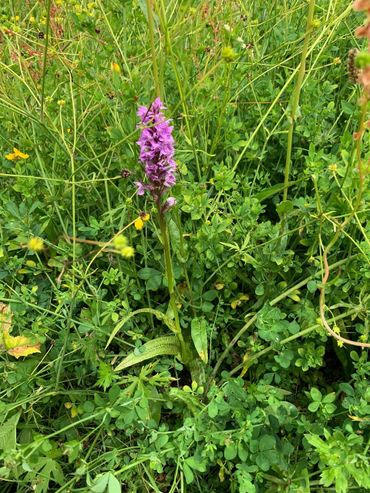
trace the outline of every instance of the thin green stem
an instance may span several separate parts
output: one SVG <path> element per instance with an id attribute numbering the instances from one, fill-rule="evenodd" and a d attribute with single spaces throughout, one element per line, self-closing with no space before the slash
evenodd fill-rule
<path id="1" fill-rule="evenodd" d="M 157 205 L 160 228 L 163 245 L 164 254 L 165 270 L 170 298 L 170 307 L 172 311 L 177 335 L 179 339 L 181 348 L 181 356 L 185 364 L 188 356 L 188 349 L 183 336 L 181 329 L 177 304 L 175 294 L 175 283 L 172 264 L 170 244 L 166 220 L 160 206 L 159 202 Z"/>
<path id="2" fill-rule="evenodd" d="M 287 149 L 285 166 L 284 177 L 284 186 L 283 201 L 286 201 L 288 196 L 289 181 L 291 162 L 293 138 L 296 115 L 299 103 L 300 95 L 306 69 L 306 61 L 308 53 L 309 44 L 315 5 L 315 0 L 310 0 L 308 10 L 306 29 L 301 56 L 300 67 L 298 73 L 297 78 L 292 97 L 290 113 L 290 123 L 288 133 Z"/>
<path id="3" fill-rule="evenodd" d="M 47 59 L 50 31 L 50 20 L 51 4 L 51 0 L 47 0 L 47 5 L 46 26 L 46 30 L 44 50 L 43 56 L 42 79 L 41 97 L 40 110 L 40 117 L 42 123 L 44 119 L 44 111 L 45 89 L 46 73 Z"/>
<path id="4" fill-rule="evenodd" d="M 149 37 L 151 53 L 153 74 L 154 77 L 155 91 L 157 97 L 160 97 L 161 93 L 157 60 L 155 46 L 154 25 L 154 21 L 152 0 L 146 0 L 147 11 L 148 19 Z"/>

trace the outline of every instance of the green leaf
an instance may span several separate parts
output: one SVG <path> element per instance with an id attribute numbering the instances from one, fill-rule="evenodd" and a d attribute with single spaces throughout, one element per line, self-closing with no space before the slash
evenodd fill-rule
<path id="1" fill-rule="evenodd" d="M 290 200 L 286 200 L 277 205 L 276 210 L 280 217 L 282 217 L 287 214 L 293 210 L 293 204 Z"/>
<path id="2" fill-rule="evenodd" d="M 310 435 L 306 434 L 304 435 L 308 442 L 319 451 L 325 448 L 325 442 L 317 435 Z"/>
<path id="3" fill-rule="evenodd" d="M 143 268 L 138 271 L 138 277 L 141 279 L 146 280 L 146 285 L 149 290 L 153 290 L 153 291 L 157 290 L 160 286 L 162 282 L 162 273 L 159 271 L 155 269 L 151 268 Z"/>
<path id="4" fill-rule="evenodd" d="M 185 477 L 186 483 L 189 484 L 194 480 L 194 475 L 191 468 L 184 462 L 183 466 L 183 470 Z"/>
<path id="5" fill-rule="evenodd" d="M 280 183 L 268 188 L 263 190 L 255 195 L 254 194 L 254 198 L 256 198 L 260 201 L 266 200 L 268 198 L 274 195 L 283 191 L 285 187 L 284 183 Z M 297 182 L 293 181 L 288 183 L 289 187 Z"/>
<path id="6" fill-rule="evenodd" d="M 124 134 L 123 134 L 121 129 L 117 127 L 107 127 L 107 131 L 113 143 L 114 142 L 118 142 L 124 138 Z"/>
<path id="7" fill-rule="evenodd" d="M 37 462 L 38 463 L 33 464 L 32 471 L 27 474 L 25 480 L 27 481 L 31 481 L 37 486 L 33 489 L 35 493 L 49 493 L 50 491 L 49 483 L 52 480 L 60 485 L 66 482 L 61 468 L 59 463 L 49 457 L 40 457 Z"/>
<path id="8" fill-rule="evenodd" d="M 308 406 L 308 410 L 311 412 L 315 412 L 319 409 L 320 405 L 320 402 L 314 401 L 315 402 L 311 402 Z"/>
<path id="9" fill-rule="evenodd" d="M 335 401 L 336 397 L 336 396 L 335 392 L 334 392 L 327 394 L 322 400 L 322 401 L 324 404 L 333 403 Z"/>
<path id="10" fill-rule="evenodd" d="M 204 463 L 205 462 L 200 461 L 199 458 L 192 456 L 193 457 L 189 457 L 185 460 L 186 464 L 194 470 L 201 472 L 205 472 L 206 471 L 206 467 Z"/>
<path id="11" fill-rule="evenodd" d="M 210 418 L 213 418 L 217 416 L 218 414 L 218 408 L 217 404 L 213 399 L 208 406 L 208 414 Z"/>
<path id="12" fill-rule="evenodd" d="M 307 288 L 310 293 L 314 293 L 317 289 L 318 285 L 318 282 L 315 280 L 310 280 L 307 284 Z"/>
<path id="13" fill-rule="evenodd" d="M 274 449 L 276 445 L 276 441 L 274 436 L 270 435 L 265 435 L 263 436 L 262 436 L 259 442 L 259 450 L 261 451 L 265 451 Z"/>
<path id="14" fill-rule="evenodd" d="M 239 459 L 243 462 L 247 462 L 246 461 L 248 457 L 248 451 L 244 445 L 242 444 L 244 443 L 239 442 L 238 447 L 238 455 Z"/>
<path id="15" fill-rule="evenodd" d="M 313 387 L 310 392 L 311 398 L 314 400 L 312 401 L 321 402 L 322 398 L 322 396 L 321 392 L 317 389 Z"/>
<path id="16" fill-rule="evenodd" d="M 0 450 L 7 452 L 12 450 L 16 448 L 16 430 L 17 424 L 21 413 L 17 413 L 11 417 L 4 423 L 0 427 Z"/>
<path id="17" fill-rule="evenodd" d="M 171 355 L 175 356 L 179 354 L 180 350 L 179 342 L 177 336 L 164 336 L 153 340 L 146 343 L 140 348 L 140 354 L 130 353 L 115 369 L 116 372 L 121 370 L 155 357 L 165 355 Z"/>
<path id="18" fill-rule="evenodd" d="M 101 476 L 95 479 L 93 486 L 90 487 L 90 491 L 94 493 L 104 493 L 108 484 L 108 482 L 110 478 L 110 473 L 106 473 Z"/>
<path id="19" fill-rule="evenodd" d="M 342 100 L 341 103 L 342 110 L 344 114 L 351 116 L 355 113 L 356 109 L 356 106 L 347 101 Z"/>
<path id="20" fill-rule="evenodd" d="M 164 322 L 167 327 L 173 332 L 177 333 L 176 329 L 174 325 L 170 319 L 163 313 L 158 310 L 153 309 L 149 308 L 139 309 L 134 311 L 130 313 L 125 317 L 116 325 L 111 334 L 105 347 L 105 350 L 109 346 L 115 336 L 119 331 L 127 322 L 129 320 L 133 317 L 138 314 L 145 313 L 149 313 L 153 315 L 158 319 Z"/>
<path id="21" fill-rule="evenodd" d="M 218 291 L 213 289 L 214 290 L 211 290 L 204 292 L 202 296 L 203 300 L 211 302 L 215 299 L 216 299 L 218 295 Z"/>
<path id="22" fill-rule="evenodd" d="M 331 403 L 324 405 L 324 407 L 325 411 L 329 414 L 333 414 L 334 413 L 336 409 L 336 405 Z"/>
<path id="23" fill-rule="evenodd" d="M 257 455 L 255 461 L 262 471 L 268 471 L 270 467 L 270 464 L 267 455 L 262 452 Z"/>
<path id="24" fill-rule="evenodd" d="M 226 460 L 233 460 L 237 455 L 237 447 L 235 443 L 234 442 L 232 443 L 227 445 L 224 450 L 224 456 Z"/>
<path id="25" fill-rule="evenodd" d="M 121 493 L 121 485 L 117 478 L 115 477 L 113 473 L 110 472 L 109 474 L 108 491 L 110 493 Z"/>
<path id="26" fill-rule="evenodd" d="M 208 360 L 208 352 L 207 329 L 208 324 L 206 320 L 201 318 L 194 318 L 191 323 L 191 334 L 193 342 L 199 356 L 203 362 L 207 364 Z"/>

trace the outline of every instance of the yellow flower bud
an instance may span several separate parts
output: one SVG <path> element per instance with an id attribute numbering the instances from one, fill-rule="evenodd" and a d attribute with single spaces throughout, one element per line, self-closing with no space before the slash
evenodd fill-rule
<path id="1" fill-rule="evenodd" d="M 112 61 L 111 66 L 112 71 L 119 74 L 121 71 L 121 69 L 118 63 L 114 62 L 113 63 Z"/>
<path id="2" fill-rule="evenodd" d="M 125 247 L 121 249 L 121 255 L 126 258 L 130 258 L 133 257 L 135 252 L 133 247 L 129 246 L 125 246 Z"/>
<path id="3" fill-rule="evenodd" d="M 120 235 L 116 237 L 115 237 L 113 241 L 113 243 L 114 247 L 118 250 L 122 250 L 123 248 L 127 246 L 128 242 L 126 237 L 124 235 Z"/>
<path id="4" fill-rule="evenodd" d="M 233 48 L 231 46 L 227 46 L 223 48 L 221 54 L 222 57 L 226 62 L 230 62 L 234 61 L 237 57 L 237 55 Z"/>

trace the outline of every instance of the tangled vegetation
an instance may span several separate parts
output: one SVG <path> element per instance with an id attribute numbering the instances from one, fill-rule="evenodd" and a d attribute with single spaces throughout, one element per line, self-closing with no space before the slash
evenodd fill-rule
<path id="1" fill-rule="evenodd" d="M 0 426 L 0 493 L 42 493 L 223 493 L 325 492 L 370 491 L 370 364 L 368 360 L 370 291 L 369 138 L 370 54 L 368 50 L 370 0 L 321 0 L 126 0 L 3 0 L 0 7 Z"/>

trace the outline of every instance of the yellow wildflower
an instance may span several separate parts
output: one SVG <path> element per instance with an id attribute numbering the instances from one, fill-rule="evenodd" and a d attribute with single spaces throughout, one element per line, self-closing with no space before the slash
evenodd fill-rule
<path id="1" fill-rule="evenodd" d="M 60 107 L 66 106 L 65 105 L 65 100 L 61 99 L 62 100 L 58 100 L 57 103 Z"/>
<path id="2" fill-rule="evenodd" d="M 38 237 L 33 237 L 28 241 L 27 245 L 30 250 L 34 252 L 41 252 L 44 248 L 44 243 L 42 239 Z"/>
<path id="3" fill-rule="evenodd" d="M 126 258 L 129 258 L 134 256 L 134 248 L 130 246 L 125 246 L 125 247 L 121 249 L 121 255 Z"/>
<path id="4" fill-rule="evenodd" d="M 10 153 L 6 155 L 5 156 L 6 159 L 12 161 L 12 160 L 21 159 L 25 159 L 29 158 L 29 155 L 20 151 L 20 150 L 14 147 L 13 149 L 13 153 Z"/>
<path id="5" fill-rule="evenodd" d="M 135 220 L 134 225 L 136 229 L 137 230 L 139 231 L 143 229 L 144 225 L 144 222 L 140 217 Z"/>
<path id="6" fill-rule="evenodd" d="M 122 250 L 123 248 L 127 246 L 128 242 L 126 237 L 123 235 L 119 235 L 114 238 L 113 243 L 114 247 L 118 250 Z"/>
<path id="7" fill-rule="evenodd" d="M 340 333 L 340 328 L 336 325 L 333 326 L 333 331 L 337 334 L 339 335 Z"/>
<path id="8" fill-rule="evenodd" d="M 149 221 L 150 217 L 150 214 L 148 213 L 142 212 L 139 217 L 135 220 L 134 225 L 136 229 L 140 231 L 141 230 L 143 229 L 144 225 L 145 222 Z"/>
<path id="9" fill-rule="evenodd" d="M 111 63 L 111 68 L 113 72 L 118 73 L 122 72 L 121 71 L 121 69 L 118 63 L 114 62 Z"/>

